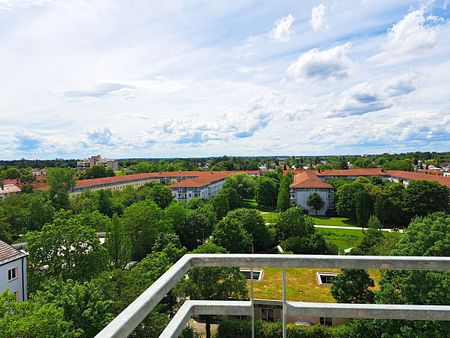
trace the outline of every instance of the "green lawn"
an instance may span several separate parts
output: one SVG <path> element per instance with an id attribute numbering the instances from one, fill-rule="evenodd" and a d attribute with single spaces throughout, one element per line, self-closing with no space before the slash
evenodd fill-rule
<path id="1" fill-rule="evenodd" d="M 302 268 L 288 268 L 286 271 L 286 297 L 288 301 L 321 302 L 336 302 L 331 294 L 331 287 L 326 285 L 318 285 L 316 278 L 316 272 L 339 272 L 341 269 L 324 269 Z M 282 299 L 282 267 L 264 267 L 263 281 L 254 281 L 254 297 L 261 299 L 271 299 L 278 300 Z M 369 270 L 369 274 L 374 280 L 376 284 L 376 289 L 381 276 L 378 270 Z M 247 281 L 248 290 L 250 290 L 250 282 Z"/>
<path id="2" fill-rule="evenodd" d="M 316 228 L 316 230 L 324 235 L 326 241 L 330 242 L 338 246 L 341 252 L 345 249 L 358 246 L 362 240 L 365 232 L 358 230 L 336 229 Z"/>
<path id="3" fill-rule="evenodd" d="M 243 202 L 242 206 L 243 208 L 254 209 L 258 209 L 258 206 L 255 199 L 244 199 Z"/>
<path id="4" fill-rule="evenodd" d="M 314 224 L 320 225 L 331 226 L 358 226 L 357 224 L 353 223 L 350 219 L 343 217 L 314 217 L 316 216 L 312 217 L 314 221 Z"/>
<path id="5" fill-rule="evenodd" d="M 261 215 L 266 223 L 276 223 L 276 222 L 278 218 L 279 213 L 275 212 L 261 212 Z"/>

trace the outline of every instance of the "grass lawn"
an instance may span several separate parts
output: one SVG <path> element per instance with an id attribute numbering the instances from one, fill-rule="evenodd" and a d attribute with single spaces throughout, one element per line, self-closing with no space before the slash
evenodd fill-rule
<path id="1" fill-rule="evenodd" d="M 341 252 L 345 249 L 358 246 L 362 240 L 364 233 L 363 231 L 357 230 L 336 229 L 316 228 L 316 230 L 324 235 L 325 240 L 334 244 L 338 246 Z"/>
<path id="2" fill-rule="evenodd" d="M 320 225 L 331 226 L 358 226 L 357 224 L 353 223 L 350 219 L 343 217 L 319 217 L 313 216 L 314 224 Z"/>
<path id="3" fill-rule="evenodd" d="M 254 209 L 258 209 L 258 206 L 255 199 L 244 199 L 243 202 L 242 206 L 243 208 Z"/>
<path id="4" fill-rule="evenodd" d="M 316 278 L 316 272 L 339 272 L 339 269 L 319 269 L 297 268 L 288 268 L 286 271 L 286 296 L 288 301 L 323 302 L 335 302 L 330 292 L 331 287 L 326 285 L 318 285 Z M 254 281 L 254 298 L 282 300 L 282 290 L 281 286 L 282 278 L 282 267 L 264 267 L 263 281 Z M 368 270 L 377 285 L 381 275 L 378 270 Z M 247 281 L 248 288 L 250 288 L 250 282 Z"/>
<path id="5" fill-rule="evenodd" d="M 276 222 L 278 218 L 279 213 L 275 212 L 261 212 L 261 215 L 266 223 L 276 223 Z"/>

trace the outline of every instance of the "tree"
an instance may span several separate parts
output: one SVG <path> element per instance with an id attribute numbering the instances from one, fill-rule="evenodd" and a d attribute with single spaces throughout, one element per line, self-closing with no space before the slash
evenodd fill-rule
<path id="1" fill-rule="evenodd" d="M 211 211 L 204 207 L 200 207 L 200 208 L 188 211 L 186 217 L 185 223 L 175 229 L 176 232 L 179 237 L 181 242 L 188 250 L 192 250 L 207 240 L 213 231 L 215 215 L 211 214 Z"/>
<path id="2" fill-rule="evenodd" d="M 405 189 L 405 204 L 406 211 L 409 217 L 420 216 L 425 216 L 428 214 L 438 211 L 442 211 L 447 212 L 449 209 L 449 190 L 446 186 L 434 181 L 418 181 L 411 181 Z"/>
<path id="3" fill-rule="evenodd" d="M 242 198 L 236 189 L 235 189 L 231 187 L 226 187 L 221 190 L 220 194 L 226 197 L 230 210 L 233 210 L 242 206 Z"/>
<path id="4" fill-rule="evenodd" d="M 110 190 L 100 190 L 98 193 L 98 200 L 99 198 L 98 205 L 98 211 L 104 215 L 111 217 L 113 212 L 112 202 L 111 197 L 112 199 L 112 195 Z"/>
<path id="5" fill-rule="evenodd" d="M 83 177 L 85 179 L 100 178 L 107 177 L 111 177 L 115 176 L 115 174 L 112 168 L 104 166 L 105 165 L 95 165 L 85 170 Z"/>
<path id="6" fill-rule="evenodd" d="M 290 186 L 293 180 L 293 176 L 290 173 L 283 177 L 281 181 L 277 199 L 277 206 L 278 210 L 283 211 L 287 210 L 290 206 Z"/>
<path id="7" fill-rule="evenodd" d="M 158 184 L 153 186 L 150 192 L 150 197 L 160 208 L 164 209 L 169 206 L 172 202 L 174 198 L 171 189 L 165 185 Z"/>
<path id="8" fill-rule="evenodd" d="M 263 176 L 257 179 L 256 192 L 256 201 L 259 206 L 272 208 L 276 206 L 278 190 L 277 181 L 271 178 Z"/>
<path id="9" fill-rule="evenodd" d="M 253 242 L 254 250 L 256 252 L 262 252 L 268 250 L 274 246 L 274 233 L 269 229 L 261 215 L 257 210 L 251 209 L 241 208 L 229 212 L 226 216 L 229 219 L 235 220 L 240 223 L 243 227 L 250 235 Z"/>
<path id="10" fill-rule="evenodd" d="M 353 182 L 342 185 L 338 188 L 335 199 L 336 209 L 339 215 L 350 218 L 356 221 L 356 199 L 357 193 L 365 189 L 364 185 L 359 182 Z"/>
<path id="11" fill-rule="evenodd" d="M 236 190 L 242 199 L 250 199 L 254 197 L 255 193 L 256 186 L 255 179 L 249 175 L 245 174 L 235 174 L 227 177 L 224 184 L 223 188 L 231 187 Z"/>
<path id="12" fill-rule="evenodd" d="M 189 278 L 184 279 L 178 291 L 179 294 L 185 297 L 190 297 L 190 299 L 205 300 L 230 300 L 247 299 L 247 293 L 246 282 L 243 275 L 239 272 L 239 268 L 217 268 L 200 267 L 191 269 L 188 273 Z M 192 252 L 198 254 L 217 253 L 227 253 L 224 248 L 212 243 L 205 243 Z M 211 317 L 206 316 L 206 334 L 207 338 L 211 337 L 210 327 L 211 323 Z"/>
<path id="13" fill-rule="evenodd" d="M 313 220 L 305 214 L 305 210 L 300 207 L 293 207 L 281 213 L 278 218 L 276 224 L 276 229 L 277 239 L 280 241 L 287 239 L 290 237 L 305 236 L 314 234 Z"/>
<path id="14" fill-rule="evenodd" d="M 55 210 L 50 201 L 48 200 L 46 195 L 42 193 L 36 193 L 31 195 L 27 209 L 28 213 L 27 230 L 41 230 L 42 226 L 53 221 Z"/>
<path id="15" fill-rule="evenodd" d="M 49 192 L 50 199 L 52 203 L 56 210 L 62 209 L 67 209 L 70 205 L 69 196 L 68 191 L 75 186 L 74 169 L 68 168 L 49 168 L 47 172 L 47 181 L 50 187 Z"/>
<path id="16" fill-rule="evenodd" d="M 361 269 L 345 269 L 334 278 L 331 290 L 332 295 L 338 303 L 352 303 L 361 304 L 374 302 L 374 293 L 370 288 L 374 287 L 374 282 L 366 271 Z"/>
<path id="17" fill-rule="evenodd" d="M 311 207 L 315 210 L 316 215 L 319 210 L 323 208 L 325 203 L 324 202 L 320 195 L 316 192 L 314 192 L 309 196 L 307 201 L 307 205 Z"/>
<path id="18" fill-rule="evenodd" d="M 240 253 L 251 252 L 251 238 L 250 234 L 246 231 L 240 222 L 235 219 L 231 219 L 227 217 L 225 217 L 215 225 L 213 232 L 212 231 L 213 242 L 220 246 L 224 247 L 228 251 L 232 253 Z"/>
<path id="19" fill-rule="evenodd" d="M 133 259 L 140 260 L 146 256 L 151 250 L 159 234 L 160 233 L 168 231 L 171 227 L 171 223 L 166 220 L 162 219 L 162 211 L 152 200 L 146 200 L 133 204 L 126 208 L 121 219 L 127 231 L 131 238 L 132 248 L 132 255 Z"/>
<path id="20" fill-rule="evenodd" d="M 88 282 L 80 283 L 70 279 L 66 281 L 56 280 L 50 280 L 43 284 L 42 288 L 33 295 L 33 300 L 41 304 L 53 304 L 64 310 L 64 320 L 71 323 L 73 328 L 79 331 L 82 337 L 93 337 L 114 318 L 113 307 L 112 308 L 113 301 L 106 298 L 102 289 L 95 284 Z"/>
<path id="21" fill-rule="evenodd" d="M 52 304 L 41 303 L 36 301 L 31 300 L 26 302 L 16 302 L 14 295 L 9 293 L 9 290 L 5 290 L 0 296 L 0 332 L 2 337 L 42 338 L 53 337 L 59 337 L 66 338 L 79 336 L 80 331 L 71 329 L 71 323 L 64 319 L 64 310 Z"/>
<path id="22" fill-rule="evenodd" d="M 331 246 L 328 246 L 322 234 L 315 232 L 317 233 L 310 234 L 303 236 L 298 236 L 290 237 L 280 243 L 283 250 L 297 254 L 335 254 L 339 253 L 333 250 Z"/>
<path id="23" fill-rule="evenodd" d="M 88 280 L 100 272 L 106 269 L 107 265 L 107 253 L 104 247 L 101 245 L 94 229 L 81 225 L 77 219 L 71 218 L 57 217 L 53 223 L 45 225 L 40 232 L 32 232 L 28 234 L 29 270 L 29 290 L 36 290 L 43 281 L 49 278 L 53 278 L 72 279 L 78 281 L 84 281 Z"/>
<path id="24" fill-rule="evenodd" d="M 372 202 L 370 197 L 367 191 L 365 190 L 361 190 L 356 193 L 355 204 L 355 208 L 356 220 L 358 224 L 362 227 L 366 226 L 368 221 L 371 214 L 372 206 Z"/>
<path id="25" fill-rule="evenodd" d="M 211 199 L 211 203 L 216 214 L 219 220 L 223 218 L 231 209 L 230 208 L 228 199 L 226 195 L 222 194 L 218 194 Z"/>
<path id="26" fill-rule="evenodd" d="M 446 305 L 450 303 L 450 277 L 448 271 L 392 270 L 384 270 L 380 282 L 380 290 L 376 296 L 376 303 L 393 304 Z M 450 215 L 438 211 L 425 217 L 416 217 L 408 227 L 406 233 L 401 236 L 391 255 L 410 256 L 447 256 L 450 251 L 449 235 L 450 231 Z M 367 337 L 379 332 L 391 337 L 409 336 L 426 337 L 446 337 L 448 332 L 448 326 L 445 322 L 433 321 L 412 321 L 379 320 L 375 321 L 357 321 L 358 325 L 364 326 Z"/>
<path id="27" fill-rule="evenodd" d="M 110 260 L 110 266 L 113 268 L 117 268 L 121 269 L 125 268 L 126 264 L 130 261 L 132 252 L 131 241 L 129 234 L 127 233 L 124 225 L 121 221 L 117 214 L 113 214 L 112 221 L 107 233 L 106 234 L 105 246 L 108 251 Z"/>

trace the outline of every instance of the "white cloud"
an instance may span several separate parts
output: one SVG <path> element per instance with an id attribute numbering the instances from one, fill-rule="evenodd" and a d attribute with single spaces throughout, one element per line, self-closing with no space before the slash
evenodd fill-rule
<path id="1" fill-rule="evenodd" d="M 313 49 L 301 55 L 287 70 L 287 74 L 297 81 L 301 82 L 311 80 L 332 80 L 344 78 L 348 76 L 353 63 L 348 58 L 347 54 L 351 46 L 350 42 L 325 50 L 321 51 L 317 49 Z"/>
<path id="2" fill-rule="evenodd" d="M 325 19 L 327 8 L 324 4 L 320 4 L 320 5 L 313 7 L 311 13 L 311 18 L 310 23 L 313 30 L 316 31 L 326 28 L 327 28 L 326 21 L 326 17 Z"/>
<path id="3" fill-rule="evenodd" d="M 21 8 L 39 6 L 44 6 L 52 3 L 56 1 L 57 0 L 0 0 L 0 9 L 7 10 L 12 10 L 15 8 Z"/>
<path id="4" fill-rule="evenodd" d="M 293 23 L 295 19 L 294 18 L 290 13 L 289 15 L 278 20 L 275 24 L 272 30 L 269 35 L 274 40 L 278 42 L 285 42 L 289 41 L 291 36 L 293 33 L 291 29 Z"/>
<path id="5" fill-rule="evenodd" d="M 403 96 L 413 92 L 416 88 L 414 84 L 415 74 L 408 73 L 404 75 L 396 77 L 390 80 L 382 86 L 376 86 L 367 82 L 361 83 L 342 93 L 337 101 L 336 105 L 332 103 L 333 107 L 327 114 L 327 117 L 346 117 L 356 115 L 363 115 L 372 112 L 380 111 L 390 108 L 394 105 L 394 98 Z"/>
<path id="6" fill-rule="evenodd" d="M 409 13 L 401 20 L 395 24 L 389 29 L 388 34 L 387 49 L 395 53 L 405 53 L 425 49 L 433 48 L 436 43 L 436 32 L 434 28 L 426 26 L 426 23 L 431 20 L 424 16 L 425 12 L 424 8 L 419 9 Z"/>

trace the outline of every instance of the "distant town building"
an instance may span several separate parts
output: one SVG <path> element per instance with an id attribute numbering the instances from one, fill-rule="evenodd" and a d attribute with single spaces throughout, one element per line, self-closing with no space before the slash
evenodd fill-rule
<path id="1" fill-rule="evenodd" d="M 16 298 L 16 301 L 27 301 L 27 281 L 26 258 L 27 254 L 14 248 L 6 243 L 0 240 L 0 292 L 4 292 L 8 288 L 9 292 L 14 294 Z"/>
<path id="2" fill-rule="evenodd" d="M 119 170 L 119 165 L 117 160 L 111 159 L 102 158 L 99 154 L 95 156 L 91 156 L 89 159 L 85 159 L 77 162 L 77 168 L 80 169 L 85 169 L 90 168 L 96 165 L 101 165 L 112 168 L 114 172 Z"/>

